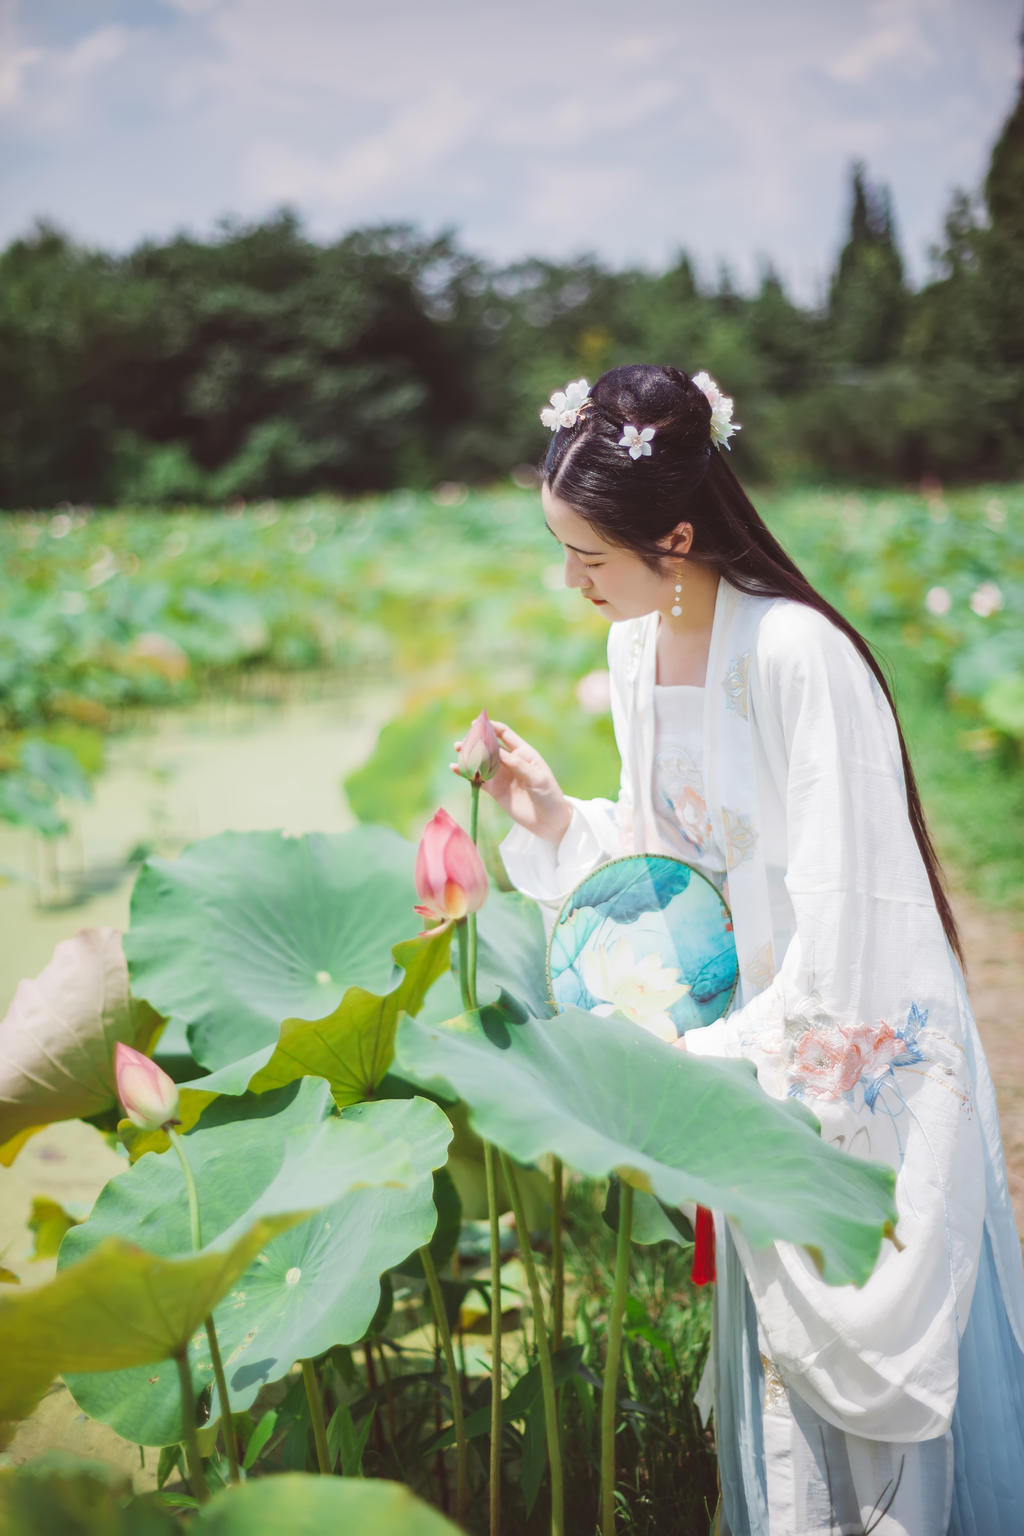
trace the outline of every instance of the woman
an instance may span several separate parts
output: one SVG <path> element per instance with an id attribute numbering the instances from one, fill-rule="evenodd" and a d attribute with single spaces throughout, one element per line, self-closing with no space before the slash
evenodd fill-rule
<path id="1" fill-rule="evenodd" d="M 518 824 L 501 847 L 511 880 L 553 913 L 579 880 L 606 859 L 634 852 L 668 852 L 703 870 L 724 891 L 732 910 L 741 977 L 733 1012 L 677 1042 L 692 1053 L 751 1058 L 767 1093 L 802 1097 L 821 1121 L 823 1137 L 855 1154 L 888 1161 L 897 1172 L 898 1231 L 863 1288 L 825 1286 L 805 1251 L 783 1244 L 756 1251 L 717 1214 L 718 1260 L 711 1368 L 725 1529 L 735 1536 L 807 1536 L 870 1530 L 885 1536 L 991 1536 L 1024 1528 L 1024 1275 L 1006 1181 L 992 1084 L 964 990 L 959 943 L 888 687 L 865 641 L 812 588 L 760 520 L 722 454 L 733 432 L 731 405 L 707 376 L 640 364 L 608 371 L 591 390 L 582 379 L 556 395 L 541 417 L 552 432 L 540 497 L 548 527 L 565 551 L 565 580 L 612 621 L 608 644 L 613 720 L 623 768 L 618 802 L 569 799 L 539 754 L 504 725 L 501 771 L 485 786 Z"/>

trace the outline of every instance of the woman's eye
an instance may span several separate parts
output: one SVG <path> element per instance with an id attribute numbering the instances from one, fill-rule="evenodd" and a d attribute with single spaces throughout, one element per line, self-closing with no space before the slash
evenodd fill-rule
<path id="1" fill-rule="evenodd" d="M 589 569 L 599 568 L 604 562 L 594 562 L 590 563 L 586 562 L 582 562 L 584 566 L 584 568 Z"/>

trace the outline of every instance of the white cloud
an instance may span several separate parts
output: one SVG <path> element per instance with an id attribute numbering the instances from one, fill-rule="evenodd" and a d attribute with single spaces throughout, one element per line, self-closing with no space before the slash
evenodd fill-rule
<path id="1" fill-rule="evenodd" d="M 24 78 L 29 68 L 42 57 L 42 50 L 31 47 L 19 47 L 17 33 L 17 0 L 0 0 L 0 110 L 17 105 L 21 96 Z"/>
<path id="2" fill-rule="evenodd" d="M 636 187 L 636 177 L 627 167 L 578 160 L 555 164 L 540 163 L 533 167 L 519 210 L 524 227 L 524 245 L 529 249 L 534 241 L 541 247 L 575 251 L 601 244 L 597 230 L 622 213 Z"/>
<path id="3" fill-rule="evenodd" d="M 85 35 L 66 48 L 23 47 L 18 44 L 19 25 L 16 0 L 5 0 L 0 15 L 0 110 L 18 109 L 19 119 L 27 126 L 36 125 L 49 133 L 62 127 L 74 127 L 83 110 L 82 92 L 89 87 L 94 77 L 123 57 L 129 47 L 130 34 L 124 27 L 113 25 L 101 27 Z M 28 70 L 32 71 L 31 90 L 25 87 Z"/>
<path id="4" fill-rule="evenodd" d="M 447 155 L 469 142 L 482 107 L 474 101 L 435 88 L 427 98 L 396 113 L 382 131 L 368 135 L 334 157 L 323 159 L 270 142 L 254 148 L 248 156 L 247 177 L 250 188 L 272 201 L 323 201 L 333 208 L 345 207 L 393 187 L 408 187 L 411 181 L 438 167 Z"/>
<path id="5" fill-rule="evenodd" d="M 128 47 L 129 35 L 124 27 L 112 25 L 101 28 L 81 38 L 72 48 L 63 53 L 55 53 L 50 56 L 55 71 L 69 77 L 85 78 L 121 57 Z"/>
<path id="6" fill-rule="evenodd" d="M 598 153 L 610 153 L 615 147 L 615 134 L 648 122 L 673 104 L 682 102 L 680 81 L 661 77 L 643 77 L 611 89 L 614 71 L 610 71 L 607 81 L 591 80 L 589 94 L 556 95 L 538 104 L 532 102 L 525 109 L 519 105 L 515 92 L 508 91 L 504 109 L 490 114 L 489 131 L 495 142 L 508 145 L 545 146 L 555 157 L 569 146 L 595 145 Z"/>
<path id="7" fill-rule="evenodd" d="M 159 3 L 170 9 L 189 16 L 196 16 L 206 14 L 215 10 L 223 4 L 225 0 L 159 0 Z"/>
<path id="8" fill-rule="evenodd" d="M 635 61 L 641 63 L 649 63 L 662 57 L 665 46 L 665 38 L 655 32 L 645 33 L 626 33 L 620 35 L 608 50 L 610 54 L 623 61 Z"/>
<path id="9" fill-rule="evenodd" d="M 828 72 L 834 79 L 846 84 L 863 85 L 883 66 L 898 63 L 903 67 L 925 67 L 934 62 L 935 55 L 915 25 L 908 20 L 885 22 L 858 40 L 827 66 Z"/>
<path id="10" fill-rule="evenodd" d="M 381 219 L 456 224 L 466 245 L 500 260 L 594 249 L 609 261 L 655 261 L 687 244 L 703 267 L 720 251 L 740 268 L 761 251 L 808 290 L 827 269 L 842 234 L 849 160 L 865 157 L 872 176 L 891 184 L 907 250 L 937 237 L 953 180 L 974 186 L 1013 92 L 1019 0 L 861 0 L 861 4 L 828 7 L 817 0 L 732 0 L 727 32 L 720 11 L 653 0 L 635 21 L 612 0 L 559 10 L 543 0 L 491 5 L 475 0 L 287 0 L 139 0 L 116 11 L 119 25 L 99 25 L 102 6 L 20 6 L 0 0 L 0 107 L 12 144 L 31 147 L 31 176 L 8 154 L 0 241 L 21 231 L 37 213 L 52 217 L 99 244 L 128 244 L 228 212 L 256 220 L 283 200 L 295 206 L 310 228 L 326 232 Z"/>

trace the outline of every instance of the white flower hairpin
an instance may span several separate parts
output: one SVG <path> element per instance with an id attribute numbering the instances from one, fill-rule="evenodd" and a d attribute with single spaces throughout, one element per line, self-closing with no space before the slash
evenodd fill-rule
<path id="1" fill-rule="evenodd" d="M 643 456 L 648 456 L 652 455 L 651 441 L 655 435 L 655 430 L 652 426 L 639 429 L 634 425 L 624 423 L 622 436 L 619 440 L 618 446 L 627 448 L 630 456 L 634 461 Z"/>
<path id="2" fill-rule="evenodd" d="M 570 428 L 575 425 L 581 411 L 589 401 L 589 385 L 585 377 L 567 384 L 564 391 L 555 391 L 550 398 L 550 405 L 541 410 L 540 417 L 543 424 L 553 432 L 561 428 Z"/>
<path id="3" fill-rule="evenodd" d="M 728 439 L 741 429 L 740 424 L 732 422 L 733 399 L 723 395 L 719 387 L 706 371 L 702 371 L 692 377 L 692 381 L 708 399 L 712 412 L 710 427 L 711 441 L 716 447 L 730 449 Z"/>

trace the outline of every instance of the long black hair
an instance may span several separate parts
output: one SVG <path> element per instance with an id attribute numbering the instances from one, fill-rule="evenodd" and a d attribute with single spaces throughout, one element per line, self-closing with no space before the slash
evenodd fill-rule
<path id="1" fill-rule="evenodd" d="M 686 558 L 709 564 L 734 587 L 751 594 L 794 599 L 824 615 L 848 637 L 877 680 L 891 708 L 898 733 L 911 824 L 926 870 L 938 913 L 950 945 L 963 963 L 963 949 L 925 817 L 894 700 L 884 673 L 869 644 L 849 622 L 818 593 L 762 521 L 731 468 L 726 454 L 712 445 L 710 400 L 686 372 L 671 366 L 631 365 L 609 369 L 594 385 L 573 426 L 555 431 L 543 463 L 543 475 L 552 494 L 565 501 L 608 542 L 633 551 L 653 570 L 660 570 L 666 553 L 660 542 L 682 522 L 691 523 L 694 537 Z M 656 451 L 634 461 L 619 443 L 625 424 L 655 428 Z"/>

